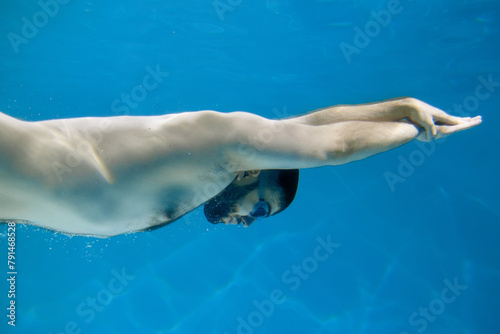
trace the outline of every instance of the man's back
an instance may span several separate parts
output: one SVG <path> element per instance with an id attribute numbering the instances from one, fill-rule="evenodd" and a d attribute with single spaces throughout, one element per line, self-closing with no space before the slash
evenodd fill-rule
<path id="1" fill-rule="evenodd" d="M 28 123 L 19 121 L 2 114 L 0 120 L 0 126 L 10 137 L 3 137 L 0 143 L 0 219 L 21 219 L 35 222 L 40 226 L 75 234 L 89 234 L 107 236 L 145 229 L 173 221 L 200 205 L 226 187 L 237 174 L 220 168 L 220 147 L 211 142 L 211 130 L 201 126 L 199 119 L 204 116 L 202 112 L 147 117 L 79 118 Z"/>

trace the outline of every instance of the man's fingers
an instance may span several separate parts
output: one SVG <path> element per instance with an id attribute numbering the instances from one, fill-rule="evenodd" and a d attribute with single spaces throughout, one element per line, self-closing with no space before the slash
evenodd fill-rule
<path id="1" fill-rule="evenodd" d="M 478 116 L 473 118 L 466 122 L 456 125 L 449 125 L 437 126 L 438 131 L 441 136 L 438 135 L 438 137 L 444 137 L 454 133 L 469 129 L 478 125 L 482 123 L 482 119 L 481 116 Z"/>
<path id="2" fill-rule="evenodd" d="M 474 118 L 466 117 L 459 117 L 450 115 L 444 111 L 440 109 L 419 100 L 415 100 L 415 108 L 410 117 L 410 118 L 414 123 L 423 127 L 428 131 L 427 124 L 436 123 L 440 125 L 447 125 L 452 126 L 470 122 Z"/>
<path id="3" fill-rule="evenodd" d="M 456 125 L 461 124 L 465 122 L 468 122 L 472 119 L 469 117 L 461 117 L 453 116 L 438 108 L 429 105 L 429 113 L 432 115 L 434 122 L 438 122 L 443 124 L 441 125 Z"/>
<path id="4" fill-rule="evenodd" d="M 427 141 L 431 141 L 432 139 L 431 132 L 431 128 L 429 124 L 424 124 L 424 128 L 426 133 L 426 139 Z"/>
<path id="5" fill-rule="evenodd" d="M 481 116 L 477 116 L 471 119 L 467 122 L 461 125 L 465 125 L 467 127 L 463 129 L 468 129 L 476 126 L 482 123 L 482 118 Z"/>
<path id="6" fill-rule="evenodd" d="M 432 117 L 429 116 L 425 118 L 426 124 L 427 139 L 430 140 L 434 139 L 437 134 L 437 131 L 436 126 Z"/>
<path id="7" fill-rule="evenodd" d="M 444 113 L 444 116 L 443 114 L 435 115 L 433 117 L 435 122 L 438 122 L 444 125 L 456 125 L 461 124 L 465 122 L 468 122 L 472 119 L 469 117 L 458 117 L 449 115 Z"/>
<path id="8" fill-rule="evenodd" d="M 434 126 L 433 122 L 432 124 L 425 124 L 424 126 L 426 133 L 426 137 L 428 141 L 430 141 L 435 138 L 438 133 L 438 131 L 435 124 Z"/>

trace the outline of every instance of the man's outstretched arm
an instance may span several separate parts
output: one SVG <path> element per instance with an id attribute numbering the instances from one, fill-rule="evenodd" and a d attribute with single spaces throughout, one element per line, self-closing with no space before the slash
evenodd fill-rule
<path id="1" fill-rule="evenodd" d="M 244 113 L 234 113 L 227 116 L 236 135 L 228 153 L 228 160 L 235 170 L 306 168 L 342 164 L 361 159 L 398 147 L 416 138 L 423 141 L 441 137 L 476 126 L 482 122 L 480 118 L 462 118 L 451 116 L 438 109 L 415 99 L 418 103 L 401 103 L 399 111 L 397 105 L 392 105 L 393 110 L 387 111 L 398 116 L 399 121 L 383 120 L 384 102 L 378 104 L 362 105 L 360 114 L 365 115 L 363 120 L 351 120 L 329 123 L 325 121 L 321 124 L 297 121 L 297 118 L 282 120 L 268 120 L 255 115 Z M 377 120 L 368 122 L 371 106 Z M 356 114 L 356 106 L 351 106 L 351 114 Z"/>
<path id="2" fill-rule="evenodd" d="M 314 125 L 323 125 L 351 121 L 378 122 L 397 122 L 405 120 L 409 121 L 422 127 L 427 131 L 429 135 L 436 134 L 435 130 L 434 123 L 440 123 L 450 125 L 457 125 L 468 119 L 449 115 L 443 111 L 414 98 L 402 97 L 379 102 L 354 105 L 340 105 L 319 109 L 297 117 L 292 117 L 293 121 L 303 124 Z"/>

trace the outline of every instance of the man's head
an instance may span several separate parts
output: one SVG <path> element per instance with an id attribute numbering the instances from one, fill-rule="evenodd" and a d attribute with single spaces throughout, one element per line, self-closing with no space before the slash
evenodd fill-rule
<path id="1" fill-rule="evenodd" d="M 205 203 L 204 208 L 205 215 L 209 222 L 214 223 L 237 224 L 241 223 L 245 226 L 251 225 L 255 220 L 277 214 L 287 208 L 294 199 L 298 185 L 299 172 L 298 168 L 293 170 L 263 170 L 259 172 L 252 171 L 242 173 L 226 188 L 216 196 Z"/>

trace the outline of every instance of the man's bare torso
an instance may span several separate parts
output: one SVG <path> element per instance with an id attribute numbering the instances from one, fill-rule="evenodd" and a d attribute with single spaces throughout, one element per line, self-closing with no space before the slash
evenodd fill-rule
<path id="1" fill-rule="evenodd" d="M 96 118 L 55 120 L 33 123 L 21 122 L 3 115 L 0 125 L 8 132 L 9 126 L 16 127 L 18 122 L 23 126 L 21 134 L 11 134 L 17 138 L 9 143 L 9 150 L 4 150 L 0 166 L 0 192 L 1 218 L 34 221 L 41 226 L 74 234 L 87 234 L 107 236 L 146 229 L 172 222 L 214 196 L 228 185 L 235 177 L 237 173 L 228 171 L 221 165 L 210 139 L 206 129 L 197 127 L 193 120 L 184 118 L 188 114 L 178 114 L 165 116 Z M 12 149 L 12 145 L 17 145 L 18 149 Z"/>

